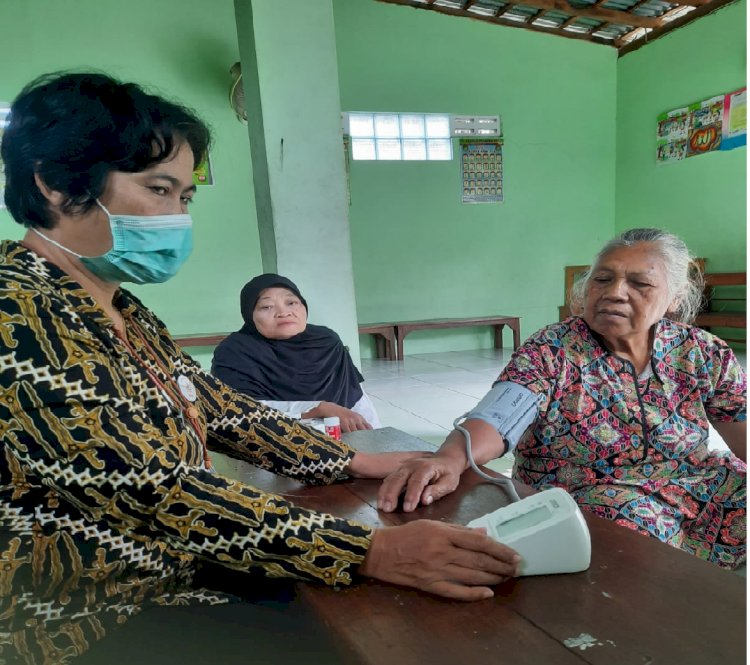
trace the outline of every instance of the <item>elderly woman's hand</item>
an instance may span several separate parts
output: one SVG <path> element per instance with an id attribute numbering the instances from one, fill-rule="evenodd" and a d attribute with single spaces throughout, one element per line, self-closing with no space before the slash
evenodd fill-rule
<path id="1" fill-rule="evenodd" d="M 444 457 L 439 454 L 431 456 L 407 460 L 385 478 L 378 493 L 378 509 L 391 513 L 398 505 L 399 497 L 403 494 L 403 510 L 410 513 L 420 504 L 428 505 L 455 490 L 465 467 L 463 461 L 459 458 Z"/>
<path id="2" fill-rule="evenodd" d="M 415 451 L 370 453 L 357 451 L 345 471 L 347 475 L 359 478 L 370 478 L 383 479 L 396 470 L 409 459 L 432 457 L 434 453 L 430 451 Z"/>
<path id="3" fill-rule="evenodd" d="M 416 588 L 441 596 L 466 601 L 486 599 L 494 595 L 490 587 L 519 574 L 520 556 L 512 549 L 490 538 L 481 530 L 429 520 L 418 520 L 404 525 L 376 529 L 373 534 L 371 546 L 360 568 L 360 574 L 384 581 Z"/>
<path id="4" fill-rule="evenodd" d="M 401 466 L 386 477 L 380 489 L 378 497 L 378 508 L 388 513 L 396 509 L 399 498 L 403 493 L 403 511 L 410 512 L 421 504 L 427 505 L 454 491 L 458 485 L 461 474 L 469 467 L 464 436 L 454 429 L 434 456 L 406 460 Z M 501 456 L 506 452 L 507 447 L 502 437 L 493 426 L 481 420 L 470 418 L 463 423 L 463 427 L 471 433 L 473 458 L 478 465 Z"/>
<path id="5" fill-rule="evenodd" d="M 342 432 L 350 432 L 360 430 L 368 430 L 373 429 L 372 427 L 363 416 L 347 408 L 331 402 L 321 402 L 315 410 L 319 417 L 339 417 Z"/>

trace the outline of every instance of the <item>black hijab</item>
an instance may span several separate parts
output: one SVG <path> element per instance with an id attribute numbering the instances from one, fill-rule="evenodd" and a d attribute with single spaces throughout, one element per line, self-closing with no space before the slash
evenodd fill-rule
<path id="1" fill-rule="evenodd" d="M 303 332 L 288 339 L 269 339 L 260 334 L 253 321 L 253 311 L 262 291 L 272 287 L 286 288 L 298 297 L 307 311 L 307 304 L 294 283 L 280 275 L 268 273 L 254 278 L 243 287 L 240 298 L 241 312 L 245 323 L 242 328 L 222 341 L 213 354 L 212 373 L 233 388 L 256 399 L 279 401 L 329 401 L 351 409 L 363 395 L 360 385 L 363 379 L 338 335 L 327 327 L 308 324 Z"/>

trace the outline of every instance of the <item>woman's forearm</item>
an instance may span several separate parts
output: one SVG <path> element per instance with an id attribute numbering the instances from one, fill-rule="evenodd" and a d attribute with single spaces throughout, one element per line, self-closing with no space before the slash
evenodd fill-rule
<path id="1" fill-rule="evenodd" d="M 356 478 L 383 478 L 400 467 L 407 460 L 423 457 L 432 457 L 434 453 L 426 451 L 392 452 L 376 453 L 367 453 L 357 450 L 345 472 Z"/>
<path id="2" fill-rule="evenodd" d="M 717 422 L 711 423 L 727 445 L 733 454 L 745 462 L 747 461 L 747 425 L 746 421 L 740 422 Z"/>
<path id="3" fill-rule="evenodd" d="M 306 419 L 313 418 L 324 418 L 335 414 L 333 412 L 334 410 L 329 407 L 337 405 L 328 402 L 321 401 L 315 406 L 302 413 L 301 417 Z"/>
<path id="4" fill-rule="evenodd" d="M 502 456 L 506 452 L 507 447 L 502 437 L 493 426 L 480 419 L 470 419 L 460 425 L 469 432 L 471 439 L 471 450 L 475 463 L 482 464 Z M 466 440 L 463 433 L 454 429 L 448 436 L 436 454 L 441 457 L 451 460 L 462 465 L 462 471 L 470 467 L 466 451 Z"/>

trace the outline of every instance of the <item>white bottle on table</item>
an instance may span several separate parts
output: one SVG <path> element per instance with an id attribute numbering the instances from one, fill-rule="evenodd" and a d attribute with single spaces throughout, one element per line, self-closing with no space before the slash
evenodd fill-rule
<path id="1" fill-rule="evenodd" d="M 337 440 L 341 440 L 341 432 L 340 421 L 339 417 L 325 417 L 323 420 L 326 432 L 327 435 Z"/>

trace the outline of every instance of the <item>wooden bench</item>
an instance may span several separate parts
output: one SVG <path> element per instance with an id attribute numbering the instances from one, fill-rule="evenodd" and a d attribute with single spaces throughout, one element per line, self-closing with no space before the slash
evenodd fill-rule
<path id="1" fill-rule="evenodd" d="M 230 333 L 203 333 L 201 334 L 175 335 L 174 339 L 180 347 L 205 347 L 216 346 L 227 337 Z"/>
<path id="2" fill-rule="evenodd" d="M 404 356 L 403 346 L 405 337 L 411 332 L 418 330 L 484 326 L 488 325 L 494 328 L 494 348 L 502 350 L 502 330 L 507 325 L 513 332 L 513 349 L 517 350 L 520 345 L 520 318 L 502 315 L 497 316 L 485 317 L 437 319 L 403 322 L 397 322 L 395 326 L 398 349 L 398 358 L 403 360 Z"/>
<path id="3" fill-rule="evenodd" d="M 418 330 L 453 328 L 464 327 L 493 326 L 494 331 L 494 348 L 502 349 L 502 331 L 506 325 L 512 330 L 513 338 L 513 349 L 516 350 L 520 345 L 520 318 L 502 315 L 497 316 L 436 319 L 371 324 L 359 325 L 359 332 L 363 334 L 368 333 L 376 336 L 378 346 L 377 357 L 391 360 L 404 359 L 404 339 L 411 332 Z M 398 352 L 394 352 L 396 346 Z"/>
<path id="4" fill-rule="evenodd" d="M 735 272 L 733 273 L 705 273 L 705 306 L 696 318 L 695 325 L 708 330 L 716 328 L 746 329 L 747 322 L 746 307 L 746 272 Z M 747 338 L 730 338 L 723 336 L 724 341 L 745 343 Z"/>
<path id="5" fill-rule="evenodd" d="M 377 350 L 377 357 L 392 360 L 396 360 L 396 337 L 394 323 L 386 324 L 369 324 L 357 326 L 360 334 L 372 334 L 376 336 Z M 216 346 L 227 337 L 230 333 L 200 333 L 199 334 L 177 335 L 173 337 L 180 347 L 211 347 Z"/>
<path id="6" fill-rule="evenodd" d="M 428 329 L 483 326 L 488 325 L 494 327 L 494 346 L 498 349 L 502 348 L 502 331 L 506 325 L 512 330 L 514 351 L 520 344 L 520 317 L 501 316 L 445 319 L 437 319 L 401 322 L 387 322 L 358 325 L 359 334 L 369 334 L 376 337 L 377 358 L 392 360 L 403 359 L 403 342 L 406 335 L 415 330 Z M 173 338 L 182 347 L 204 347 L 217 345 L 230 333 L 206 333 L 202 334 L 178 335 Z"/>
<path id="7" fill-rule="evenodd" d="M 381 359 L 396 360 L 396 335 L 394 323 L 373 323 L 371 324 L 363 324 L 358 326 L 358 332 L 361 334 L 369 334 L 374 336 L 376 340 L 377 358 Z"/>

